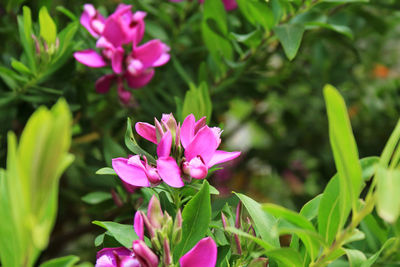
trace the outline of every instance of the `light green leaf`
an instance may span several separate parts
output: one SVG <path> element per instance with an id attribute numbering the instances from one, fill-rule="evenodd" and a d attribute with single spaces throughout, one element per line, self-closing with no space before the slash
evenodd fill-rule
<path id="1" fill-rule="evenodd" d="M 279 40 L 283 47 L 285 53 L 288 59 L 291 60 L 295 57 L 299 49 L 302 38 L 304 31 L 304 26 L 301 24 L 283 24 L 285 25 L 280 25 L 273 28 L 275 34 Z"/>
<path id="2" fill-rule="evenodd" d="M 391 246 L 396 242 L 396 238 L 391 238 L 387 240 L 380 249 L 379 251 L 374 254 L 365 261 L 362 263 L 361 267 L 369 267 L 373 265 L 378 259 L 381 253 L 386 249 Z"/>
<path id="3" fill-rule="evenodd" d="M 98 204 L 107 200 L 112 199 L 112 197 L 110 193 L 108 192 L 104 192 L 98 191 L 100 192 L 92 192 L 87 194 L 81 198 L 83 202 L 90 204 L 95 205 L 93 204 Z"/>
<path id="4" fill-rule="evenodd" d="M 101 175 L 117 175 L 114 169 L 113 169 L 109 167 L 104 167 L 96 171 L 96 174 Z"/>
<path id="5" fill-rule="evenodd" d="M 55 44 L 57 35 L 57 30 L 56 25 L 52 18 L 50 16 L 46 7 L 44 6 L 40 9 L 39 14 L 40 35 L 45 41 L 46 41 L 48 45 L 52 45 Z"/>
<path id="6" fill-rule="evenodd" d="M 199 191 L 200 190 L 202 189 L 202 185 L 200 184 L 190 184 L 186 185 L 186 186 L 194 189 Z M 209 185 L 210 194 L 217 195 L 219 195 L 220 194 L 218 190 L 213 186 L 211 185 Z"/>
<path id="7" fill-rule="evenodd" d="M 174 251 L 174 258 L 178 259 L 184 254 L 192 248 L 198 241 L 204 237 L 208 229 L 209 224 L 211 220 L 211 208 L 209 186 L 208 182 L 204 180 L 202 189 L 186 204 L 183 210 L 182 215 L 183 222 L 182 225 L 182 238 L 181 242 L 177 245 Z"/>
<path id="8" fill-rule="evenodd" d="M 314 198 L 305 204 L 300 211 L 300 214 L 306 218 L 310 221 L 316 217 L 317 217 L 320 203 L 322 196 L 322 194 L 321 194 L 319 195 L 318 195 Z"/>
<path id="9" fill-rule="evenodd" d="M 377 201 L 376 205 L 379 216 L 389 223 L 394 223 L 399 216 L 400 212 L 400 197 L 399 193 L 400 183 L 400 170 L 396 169 L 387 169 L 383 166 L 379 166 L 377 172 L 376 178 L 377 180 L 376 190 Z"/>
<path id="10" fill-rule="evenodd" d="M 357 213 L 357 203 L 359 195 L 361 191 L 362 179 L 362 174 L 357 147 L 352 131 L 345 103 L 338 91 L 332 85 L 326 85 L 324 89 L 324 95 L 328 113 L 330 140 L 333 153 L 338 174 L 340 187 L 340 206 L 347 206 L 350 202 L 354 213 Z M 345 214 L 343 208 L 342 218 Z"/>
<path id="11" fill-rule="evenodd" d="M 360 251 L 355 249 L 344 249 L 347 255 L 350 265 L 350 267 L 359 267 L 366 261 L 366 257 L 363 252 Z"/>
<path id="12" fill-rule="evenodd" d="M 131 248 L 132 246 L 133 241 L 138 239 L 138 237 L 135 232 L 132 225 L 128 225 L 107 221 L 93 221 L 93 224 L 95 224 L 107 230 L 110 234 L 110 235 L 114 237 L 119 243 L 127 248 Z"/>
<path id="13" fill-rule="evenodd" d="M 207 118 L 207 122 L 209 122 L 211 118 L 212 108 L 212 104 L 207 85 L 205 82 L 202 82 L 198 88 L 197 88 L 192 84 L 189 91 L 187 91 L 185 97 L 182 110 L 182 114 L 183 118 L 190 114 L 194 115 L 196 119 L 206 116 Z"/>
<path id="14" fill-rule="evenodd" d="M 254 223 L 257 233 L 259 233 L 263 241 L 265 241 L 271 247 L 280 247 L 279 241 L 279 237 L 275 218 L 269 214 L 263 211 L 261 205 L 252 199 L 244 195 L 239 193 L 235 193 L 242 202 L 246 208 Z"/>
<path id="15" fill-rule="evenodd" d="M 261 205 L 263 210 L 277 218 L 283 218 L 293 224 L 303 229 L 309 230 L 315 232 L 315 229 L 311 222 L 301 215 L 295 212 L 278 205 L 270 203 L 269 203 Z"/>
<path id="16" fill-rule="evenodd" d="M 26 66 L 21 62 L 17 60 L 13 59 L 12 58 L 11 65 L 11 66 L 16 70 L 22 74 L 30 75 L 32 74 L 28 67 Z"/>
<path id="17" fill-rule="evenodd" d="M 241 12 L 247 20 L 255 26 L 260 25 L 267 31 L 271 29 L 274 25 L 274 16 L 272 11 L 268 5 L 266 1 L 255 1 L 241 0 L 237 0 L 237 3 Z"/>
<path id="18" fill-rule="evenodd" d="M 79 257 L 71 255 L 72 256 L 67 256 L 49 260 L 39 266 L 40 267 L 70 267 L 75 266 L 75 262 L 76 264 L 79 260 Z"/>

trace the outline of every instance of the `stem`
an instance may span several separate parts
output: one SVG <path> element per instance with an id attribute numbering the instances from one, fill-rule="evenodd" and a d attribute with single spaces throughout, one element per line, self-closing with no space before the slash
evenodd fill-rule
<path id="1" fill-rule="evenodd" d="M 366 215 L 370 214 L 375 204 L 375 196 L 368 194 L 365 205 L 361 211 L 355 215 L 353 217 L 351 222 L 336 239 L 333 243 L 329 248 L 324 249 L 321 255 L 315 263 L 310 265 L 310 266 L 314 267 L 325 266 L 330 262 L 328 262 L 330 256 L 338 249 L 342 247 L 345 242 L 351 235 L 355 229 L 364 218 Z"/>

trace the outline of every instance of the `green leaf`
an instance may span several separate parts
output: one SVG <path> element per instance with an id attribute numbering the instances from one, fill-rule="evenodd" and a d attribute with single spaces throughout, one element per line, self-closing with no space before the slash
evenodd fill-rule
<path id="1" fill-rule="evenodd" d="M 217 64 L 222 72 L 223 72 L 225 68 L 223 65 L 222 58 L 224 57 L 230 60 L 233 58 L 233 50 L 231 45 L 227 38 L 228 32 L 226 13 L 222 1 L 205 0 L 204 4 L 204 8 L 202 24 L 202 34 L 204 42 L 206 46 L 210 52 L 214 60 Z M 213 29 L 211 29 L 208 22 L 206 22 L 210 20 L 216 21 L 213 23 Z M 218 29 L 218 34 L 213 30 Z"/>
<path id="2" fill-rule="evenodd" d="M 101 175 L 117 175 L 114 169 L 113 169 L 109 167 L 104 167 L 96 171 L 96 174 Z"/>
<path id="3" fill-rule="evenodd" d="M 98 204 L 107 200 L 112 199 L 112 197 L 110 193 L 108 192 L 104 192 L 98 191 L 100 192 L 92 192 L 87 194 L 81 198 L 83 202 L 90 204 L 95 205 L 93 204 Z"/>
<path id="4" fill-rule="evenodd" d="M 211 118 L 212 108 L 212 104 L 207 85 L 205 82 L 202 82 L 198 88 L 197 88 L 192 84 L 189 91 L 187 91 L 185 97 L 182 110 L 182 115 L 184 119 L 188 114 L 192 114 L 198 119 L 204 116 L 206 116 L 208 123 Z"/>
<path id="5" fill-rule="evenodd" d="M 209 224 L 211 220 L 211 208 L 209 186 L 208 182 L 204 180 L 202 189 L 187 203 L 183 210 L 182 215 L 183 222 L 182 225 L 182 238 L 181 242 L 177 245 L 174 251 L 174 258 L 178 259 L 184 254 L 192 248 L 198 241 L 204 237 L 208 229 Z"/>
<path id="6" fill-rule="evenodd" d="M 272 11 L 269 7 L 266 1 L 261 1 L 237 0 L 237 3 L 241 12 L 247 20 L 255 26 L 260 25 L 267 31 L 271 29 L 274 25 L 274 16 Z"/>
<path id="7" fill-rule="evenodd" d="M 153 156 L 141 148 L 137 143 L 133 135 L 131 123 L 131 121 L 128 117 L 127 122 L 127 129 L 125 135 L 125 144 L 130 151 L 138 155 L 142 156 L 144 155 L 150 163 L 156 164 L 156 161 Z"/>
<path id="8" fill-rule="evenodd" d="M 335 237 L 338 232 L 343 226 L 346 221 L 348 216 L 351 209 L 350 202 L 345 205 L 340 205 L 340 183 L 339 178 L 337 173 L 335 176 L 331 178 L 322 195 L 319 206 L 318 219 L 318 228 L 319 232 L 325 239 L 328 244 L 331 244 L 335 238 Z M 361 159 L 359 164 L 362 166 L 362 176 L 366 181 L 375 171 L 375 166 L 377 163 L 378 158 L 374 157 L 366 157 L 368 158 Z"/>
<path id="9" fill-rule="evenodd" d="M 273 28 L 275 34 L 279 40 L 283 47 L 285 53 L 288 59 L 291 60 L 295 57 L 299 49 L 302 38 L 304 31 L 304 26 L 301 24 L 283 24 L 285 25 L 280 25 Z"/>
<path id="10" fill-rule="evenodd" d="M 268 244 L 271 248 L 280 246 L 279 241 L 279 237 L 275 218 L 269 214 L 263 211 L 261 205 L 252 199 L 244 195 L 239 193 L 234 193 L 242 202 L 246 208 L 254 223 L 256 230 L 260 235 L 262 240 Z"/>
<path id="11" fill-rule="evenodd" d="M 138 239 L 138 237 L 135 232 L 132 225 L 128 225 L 107 221 L 93 221 L 93 224 L 97 225 L 107 230 L 110 234 L 112 236 L 122 245 L 127 248 L 131 248 L 132 247 L 132 243 L 133 241 Z"/>
<path id="12" fill-rule="evenodd" d="M 274 260 L 283 265 L 278 265 L 281 266 L 289 266 L 298 267 L 303 266 L 303 261 L 301 256 L 300 253 L 295 250 L 291 248 L 280 248 L 276 249 L 270 250 L 266 252 L 267 257 L 274 259 Z"/>
<path id="13" fill-rule="evenodd" d="M 67 103 L 63 100 L 59 100 L 50 111 L 44 107 L 38 108 L 28 121 L 22 133 L 18 147 L 16 143 L 16 137 L 11 131 L 8 135 L 7 179 L 1 179 L 0 215 L 2 219 L 0 223 L 1 240 L 8 240 L 0 243 L 0 255 L 4 266 L 32 266 L 42 250 L 47 246 L 50 234 L 54 224 L 57 212 L 58 190 L 59 179 L 66 168 L 73 161 L 73 156 L 68 153 L 71 141 L 71 115 Z"/>
<path id="14" fill-rule="evenodd" d="M 378 259 L 381 253 L 386 249 L 391 246 L 396 242 L 396 238 L 391 238 L 387 240 L 380 249 L 379 251 L 374 254 L 361 264 L 361 267 L 369 267 L 373 265 Z"/>
<path id="15" fill-rule="evenodd" d="M 300 214 L 306 218 L 311 221 L 313 219 L 316 217 L 317 217 L 320 203 L 322 196 L 322 194 L 318 195 L 314 198 L 305 204 L 300 211 Z"/>
<path id="16" fill-rule="evenodd" d="M 185 186 L 188 186 L 186 187 L 192 188 L 199 191 L 200 190 L 202 189 L 202 185 L 200 184 L 189 184 Z M 220 194 L 218 190 L 213 186 L 209 185 L 210 193 L 211 194 L 215 195 L 219 195 Z"/>
<path id="17" fill-rule="evenodd" d="M 277 218 L 283 218 L 291 223 L 296 225 L 301 228 L 304 229 L 312 231 L 316 231 L 314 227 L 311 223 L 311 222 L 301 215 L 295 212 L 278 205 L 270 203 L 269 203 L 261 205 L 263 210 Z"/>
<path id="18" fill-rule="evenodd" d="M 36 72 L 36 65 L 34 53 L 34 42 L 32 36 L 32 24 L 31 11 L 29 7 L 25 6 L 23 8 L 23 13 L 22 17 L 18 15 L 18 27 L 20 39 L 22 45 L 24 49 L 25 54 L 27 57 L 28 61 L 28 65 L 31 71 L 34 73 Z"/>
<path id="19" fill-rule="evenodd" d="M 329 133 L 331 145 L 338 174 L 340 187 L 340 206 L 347 206 L 350 202 L 354 213 L 356 213 L 358 197 L 361 191 L 362 179 L 362 174 L 357 147 L 352 131 L 345 103 L 338 91 L 332 85 L 326 85 L 324 89 L 324 95 L 326 104 L 329 123 Z M 343 213 L 346 209 L 342 209 Z M 342 214 L 343 217 L 346 214 Z"/>
<path id="20" fill-rule="evenodd" d="M 32 74 L 28 67 L 26 66 L 21 62 L 17 60 L 13 59 L 12 58 L 11 65 L 11 66 L 16 70 L 22 74 L 30 75 Z"/>
<path id="21" fill-rule="evenodd" d="M 39 266 L 40 267 L 71 267 L 75 265 L 79 260 L 79 257 L 71 255 L 69 256 L 67 256 L 49 260 Z"/>
<path id="22" fill-rule="evenodd" d="M 348 26 L 344 25 L 340 25 L 331 23 L 315 21 L 311 21 L 313 22 L 307 22 L 306 25 L 309 26 L 316 26 L 321 27 L 334 31 L 343 35 L 344 35 L 350 39 L 352 39 L 354 38 L 352 30 Z M 308 26 L 307 29 L 309 28 Z"/>
<path id="23" fill-rule="evenodd" d="M 399 193 L 400 183 L 400 170 L 396 169 L 388 169 L 379 165 L 376 176 L 377 183 L 376 188 L 377 203 L 376 204 L 377 211 L 380 217 L 386 221 L 390 223 L 395 223 L 400 213 L 400 197 Z"/>
<path id="24" fill-rule="evenodd" d="M 366 257 L 363 252 L 360 251 L 355 249 L 344 249 L 347 255 L 349 262 L 349 266 L 352 267 L 360 267 L 362 264 L 366 259 Z"/>
<path id="25" fill-rule="evenodd" d="M 48 45 L 52 45 L 55 44 L 57 35 L 57 30 L 56 25 L 52 18 L 50 16 L 46 7 L 44 6 L 40 9 L 39 14 L 40 35 L 45 41 L 46 41 Z"/>

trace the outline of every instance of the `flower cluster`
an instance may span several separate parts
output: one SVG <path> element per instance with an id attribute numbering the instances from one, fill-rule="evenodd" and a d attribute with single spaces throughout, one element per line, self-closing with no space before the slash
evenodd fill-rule
<path id="1" fill-rule="evenodd" d="M 125 89 L 124 80 L 129 87 L 134 89 L 143 87 L 150 82 L 154 75 L 154 68 L 164 65 L 169 61 L 170 57 L 168 53 L 169 47 L 158 39 L 152 40 L 139 46 L 139 44 L 143 39 L 145 27 L 144 19 L 146 15 L 146 12 L 138 11 L 133 13 L 131 5 L 120 4 L 115 11 L 115 12 L 105 19 L 91 4 L 85 4 L 83 13 L 80 19 L 81 24 L 86 28 L 93 37 L 97 39 L 96 47 L 101 50 L 100 54 L 93 49 L 86 50 L 75 52 L 74 56 L 76 60 L 83 64 L 93 68 L 100 68 L 110 65 L 114 73 L 105 75 L 98 79 L 95 86 L 98 93 L 107 93 L 112 85 L 116 81 L 119 97 L 122 103 L 129 104 L 132 96 L 131 92 Z"/>
<path id="2" fill-rule="evenodd" d="M 233 10 L 237 8 L 237 5 L 236 0 L 222 0 L 222 1 L 224 5 L 226 10 L 229 11 Z M 184 0 L 182 0 L 169 0 L 172 2 L 180 2 Z M 202 3 L 205 1 L 203 0 L 199 0 L 200 3 Z"/>
<path id="3" fill-rule="evenodd" d="M 171 247 L 179 243 L 181 238 L 182 226 L 182 219 L 180 209 L 178 211 L 174 222 L 167 212 L 162 212 L 160 203 L 157 197 L 153 196 L 150 201 L 148 207 L 147 215 L 141 211 L 136 212 L 134 220 L 134 229 L 140 240 L 133 241 L 132 249 L 128 249 L 123 247 L 111 248 L 105 248 L 98 252 L 97 257 L 96 267 L 158 267 L 160 262 L 162 266 L 173 266 L 174 262 Z M 200 240 L 195 246 L 179 259 L 179 263 L 181 267 L 215 267 L 217 256 L 217 246 L 212 238 L 207 237 Z M 144 237 L 145 229 L 152 244 L 152 249 L 149 248 L 144 241 Z"/>
<path id="4" fill-rule="evenodd" d="M 170 186 L 178 188 L 184 186 L 184 180 L 190 182 L 192 178 L 197 179 L 202 179 L 206 178 L 209 169 L 215 165 L 231 160 L 239 156 L 241 152 L 228 152 L 217 149 L 221 142 L 220 135 L 222 130 L 217 127 L 210 127 L 206 125 L 206 118 L 204 117 L 196 121 L 193 114 L 188 115 L 183 122 L 182 125 L 178 124 L 172 114 L 164 114 L 160 122 L 155 118 L 155 125 L 141 122 L 136 123 L 135 127 L 136 131 L 140 136 L 157 145 L 157 160 L 155 166 L 149 163 L 145 156 L 134 155 L 128 158 L 116 158 L 112 160 L 112 166 L 122 181 L 130 185 L 135 186 L 145 187 L 158 185 L 163 181 Z"/>

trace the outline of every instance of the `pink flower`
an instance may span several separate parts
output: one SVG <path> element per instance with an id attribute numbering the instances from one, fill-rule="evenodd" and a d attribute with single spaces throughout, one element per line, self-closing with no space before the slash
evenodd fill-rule
<path id="1" fill-rule="evenodd" d="M 221 142 L 220 136 L 221 130 L 217 127 L 211 128 L 207 126 L 205 116 L 196 122 L 193 114 L 190 114 L 184 121 L 182 126 L 178 125 L 172 114 L 164 114 L 160 122 L 155 118 L 155 126 L 142 122 L 138 122 L 135 126 L 137 133 L 147 140 L 157 144 L 157 154 L 158 158 L 155 167 L 149 166 L 146 161 L 144 165 L 137 155 L 135 161 L 122 158 L 113 159 L 113 168 L 124 182 L 137 186 L 144 186 L 157 185 L 161 180 L 172 187 L 180 187 L 184 186 L 183 178 L 189 177 L 197 179 L 205 179 L 208 173 L 208 169 L 216 165 L 233 159 L 239 156 L 241 152 L 228 152 L 217 149 Z M 183 158 L 181 156 L 182 149 L 184 149 Z M 150 169 L 153 172 L 149 174 Z"/>
<path id="2" fill-rule="evenodd" d="M 84 11 L 81 16 L 80 21 L 82 25 L 86 28 L 93 37 L 97 38 L 102 34 L 104 27 L 105 20 L 103 16 L 96 10 L 92 4 L 85 4 L 84 7 Z"/>
<path id="3" fill-rule="evenodd" d="M 138 47 L 133 45 L 132 53 L 126 57 L 126 68 L 125 77 L 129 87 L 134 88 L 140 88 L 148 84 L 154 75 L 154 68 L 161 66 L 165 64 L 170 60 L 170 56 L 167 52 L 171 49 L 159 40 L 155 39 L 157 40 L 152 40 Z"/>
<path id="4" fill-rule="evenodd" d="M 104 29 L 101 35 L 108 40 L 114 47 L 119 47 L 122 45 L 131 43 L 138 44 L 142 39 L 144 34 L 145 28 L 144 19 L 147 13 L 140 11 L 134 13 L 133 14 L 131 10 L 132 6 L 130 5 L 120 4 L 112 15 L 107 18 L 104 25 Z"/>
<path id="5" fill-rule="evenodd" d="M 217 149 L 221 141 L 220 137 L 221 131 L 218 127 L 211 128 L 205 125 L 205 116 L 196 122 L 193 114 L 190 114 L 184 121 L 181 128 L 181 135 L 180 137 L 182 145 L 184 149 L 185 160 L 182 164 L 184 173 L 196 179 L 204 179 L 207 175 L 208 169 L 217 164 L 231 160 L 239 156 L 241 152 L 228 152 Z"/>
<path id="6" fill-rule="evenodd" d="M 143 38 L 145 29 L 144 19 L 147 13 L 140 11 L 134 13 L 131 11 L 132 5 L 120 4 L 115 11 L 106 19 L 100 15 L 98 11 L 89 3 L 84 6 L 84 12 L 81 17 L 81 23 L 97 40 L 96 46 L 101 52 L 91 49 L 75 52 L 74 56 L 77 61 L 89 67 L 96 68 L 111 66 L 113 73 L 105 75 L 98 79 L 96 83 L 96 91 L 99 93 L 107 93 L 116 81 L 118 93 L 120 100 L 124 105 L 128 105 L 132 103 L 132 93 L 125 89 L 124 82 L 132 89 L 140 88 L 148 84 L 154 76 L 154 68 L 164 65 L 169 61 L 170 57 L 168 53 L 170 47 L 158 40 L 152 40 L 142 45 L 138 45 Z M 128 44 L 132 44 L 132 50 L 128 55 L 125 51 Z"/>
<path id="7" fill-rule="evenodd" d="M 236 9 L 238 7 L 236 1 L 237 0 L 222 0 L 222 1 L 224 5 L 226 10 L 229 11 Z M 184 0 L 182 0 L 169 0 L 172 2 L 180 2 Z M 203 0 L 199 0 L 200 3 L 202 3 L 205 1 Z"/>
<path id="8" fill-rule="evenodd" d="M 139 267 L 141 266 L 138 260 L 136 259 L 134 254 L 128 249 L 124 247 L 118 247 L 116 248 L 105 248 L 101 250 L 97 253 L 97 259 L 95 267 Z M 129 263 L 130 265 L 127 264 Z"/>

